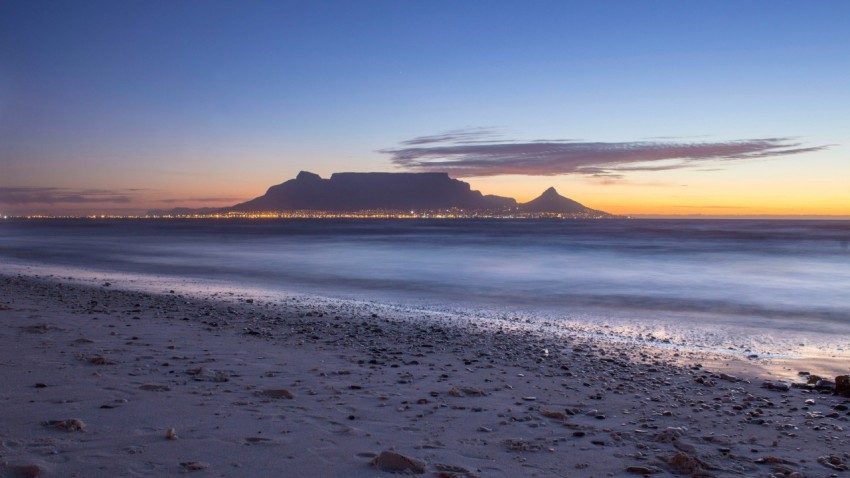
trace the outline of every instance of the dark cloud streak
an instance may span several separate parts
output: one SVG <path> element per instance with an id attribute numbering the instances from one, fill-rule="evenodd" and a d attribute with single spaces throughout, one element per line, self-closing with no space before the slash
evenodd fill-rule
<path id="1" fill-rule="evenodd" d="M 452 131 L 441 135 L 425 136 L 402 142 L 400 148 L 380 150 L 389 155 L 393 164 L 403 169 L 422 172 L 433 171 L 447 172 L 456 177 L 476 177 L 515 174 L 547 176 L 569 174 L 578 174 L 597 177 L 621 177 L 625 173 L 639 171 L 659 171 L 689 168 L 734 161 L 754 160 L 820 151 L 830 146 L 805 146 L 793 138 L 783 137 L 711 142 L 653 141 L 611 142 L 593 142 L 564 140 L 550 141 L 544 140 L 527 142 L 489 141 L 483 138 L 493 136 L 492 130 L 478 129 Z"/>
<path id="2" fill-rule="evenodd" d="M 200 197 L 198 198 L 177 198 L 161 199 L 157 201 L 159 202 L 169 204 L 179 203 L 194 202 L 228 202 L 237 201 L 241 198 L 223 197 Z"/>

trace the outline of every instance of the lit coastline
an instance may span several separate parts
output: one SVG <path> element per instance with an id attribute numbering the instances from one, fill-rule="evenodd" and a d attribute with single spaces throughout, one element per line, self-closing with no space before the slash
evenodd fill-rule
<path id="1" fill-rule="evenodd" d="M 465 210 L 452 208 L 448 209 L 413 211 L 381 210 L 367 210 L 347 212 L 338 212 L 307 210 L 283 211 L 228 212 L 205 214 L 155 214 L 133 215 L 95 214 L 87 215 L 39 215 L 9 216 L 16 219 L 89 219 L 93 220 L 104 219 L 611 219 L 612 216 L 587 214 L 573 214 L 538 212 Z M 618 219 L 628 218 L 628 216 L 613 216 Z"/>

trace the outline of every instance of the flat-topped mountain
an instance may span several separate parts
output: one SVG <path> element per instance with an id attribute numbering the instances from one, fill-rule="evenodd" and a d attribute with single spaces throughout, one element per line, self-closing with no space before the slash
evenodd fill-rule
<path id="1" fill-rule="evenodd" d="M 483 194 L 472 189 L 468 183 L 449 177 L 447 173 L 334 173 L 327 180 L 314 173 L 302 171 L 295 178 L 269 188 L 265 194 L 254 199 L 229 207 L 214 209 L 207 208 L 199 209 L 177 208 L 170 210 L 152 210 L 149 215 L 180 215 L 232 213 L 304 211 L 328 212 L 391 211 L 414 211 L 419 212 L 448 209 L 461 209 L 471 213 L 484 212 L 497 216 L 512 217 L 518 213 L 532 216 L 553 214 L 583 218 L 613 217 L 607 213 L 586 207 L 579 203 L 558 194 L 554 188 L 549 188 L 539 197 L 527 203 L 519 204 L 512 198 Z"/>
<path id="2" fill-rule="evenodd" d="M 447 173 L 335 173 L 327 180 L 313 173 L 302 171 L 292 180 L 270 187 L 265 195 L 225 209 L 238 212 L 263 211 L 308 210 L 345 212 L 380 209 L 387 210 L 425 210 L 455 208 L 482 210 L 500 210 L 516 206 L 516 201 L 511 198 L 488 195 L 472 190 L 468 183 L 450 178 Z"/>
<path id="3" fill-rule="evenodd" d="M 577 216 L 600 217 L 607 217 L 611 215 L 602 211 L 591 209 L 573 200 L 560 195 L 554 187 L 550 187 L 534 200 L 519 205 L 519 211 L 526 213 L 555 213 L 572 215 Z"/>

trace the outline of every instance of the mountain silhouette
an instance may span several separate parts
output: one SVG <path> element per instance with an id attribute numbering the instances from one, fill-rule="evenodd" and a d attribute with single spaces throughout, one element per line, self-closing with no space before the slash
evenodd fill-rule
<path id="1" fill-rule="evenodd" d="M 607 213 L 589 208 L 573 200 L 560 195 L 554 187 L 550 187 L 534 200 L 519 205 L 519 211 L 527 213 L 552 213 L 583 216 L 600 217 L 612 216 Z"/>
<path id="2" fill-rule="evenodd" d="M 502 210 L 516 206 L 516 200 L 509 198 L 482 194 L 471 189 L 469 184 L 449 177 L 447 173 L 335 173 L 327 180 L 314 173 L 302 171 L 292 180 L 270 187 L 264 195 L 249 201 L 224 209 L 239 212 L 301 210 L 332 211 L 346 212 L 368 210 L 425 210 L 455 208 L 478 210 Z"/>
<path id="3" fill-rule="evenodd" d="M 468 183 L 449 177 L 447 173 L 389 173 L 379 172 L 357 173 L 334 173 L 327 180 L 312 172 L 302 171 L 295 178 L 270 187 L 265 194 L 254 199 L 230 207 L 220 208 L 153 210 L 148 213 L 156 216 L 228 213 L 303 211 L 332 212 L 383 211 L 424 211 L 455 208 L 471 212 L 485 212 L 498 216 L 513 217 L 516 213 L 545 216 L 552 215 L 580 218 L 614 217 L 607 213 L 589 208 L 575 201 L 560 195 L 555 189 L 550 187 L 537 198 L 526 203 L 519 204 L 512 198 L 483 194 L 472 189 Z"/>

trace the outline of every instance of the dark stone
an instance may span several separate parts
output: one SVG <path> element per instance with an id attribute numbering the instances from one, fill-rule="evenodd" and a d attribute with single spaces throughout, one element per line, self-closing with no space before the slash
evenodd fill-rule
<path id="1" fill-rule="evenodd" d="M 370 464 L 379 470 L 392 473 L 408 473 L 421 474 L 425 472 L 425 467 L 422 462 L 391 451 L 383 451 L 381 454 L 373 459 Z"/>
<path id="2" fill-rule="evenodd" d="M 835 383 L 834 394 L 839 396 L 850 397 L 850 375 L 835 376 Z"/>

